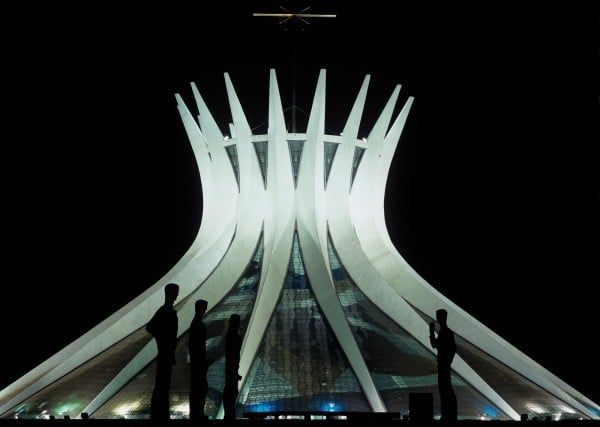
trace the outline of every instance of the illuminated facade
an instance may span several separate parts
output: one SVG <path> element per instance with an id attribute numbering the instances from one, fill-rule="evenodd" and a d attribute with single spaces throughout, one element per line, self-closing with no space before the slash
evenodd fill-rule
<path id="1" fill-rule="evenodd" d="M 370 77 L 366 75 L 341 135 L 325 134 L 325 69 L 319 75 L 305 133 L 287 132 L 275 71 L 271 69 L 268 103 L 268 133 L 253 135 L 229 77 L 224 75 L 232 119 L 229 136 L 224 136 L 194 84 L 192 90 L 199 116 L 194 116 L 177 93 L 178 107 L 200 171 L 204 211 L 199 232 L 186 254 L 162 279 L 106 320 L 0 392 L 0 417 L 44 418 L 51 415 L 77 417 L 86 412 L 93 418 L 148 418 L 154 378 L 156 347 L 144 326 L 163 301 L 163 286 L 169 282 L 179 283 L 179 342 L 171 389 L 171 418 L 188 418 L 189 375 L 186 332 L 194 313 L 194 302 L 200 298 L 207 299 L 208 356 L 215 361 L 208 372 L 209 388 L 206 411 L 212 419 L 221 417 L 224 362 L 223 340 L 230 313 L 240 313 L 244 334 L 240 368 L 239 418 L 247 411 L 344 411 L 409 413 L 409 393 L 431 393 L 439 416 L 435 354 L 429 345 L 428 326 L 438 308 L 447 308 L 449 325 L 455 332 L 459 350 L 452 369 L 460 419 L 518 420 L 523 413 L 542 417 L 600 419 L 600 407 L 501 338 L 438 292 L 414 271 L 396 250 L 388 234 L 384 216 L 384 193 L 390 165 L 413 101 L 411 96 L 393 118 L 401 86 L 396 86 L 367 138 L 358 135 Z"/>

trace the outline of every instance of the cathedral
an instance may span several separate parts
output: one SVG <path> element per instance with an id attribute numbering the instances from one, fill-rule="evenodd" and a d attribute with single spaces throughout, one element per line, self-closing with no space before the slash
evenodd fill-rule
<path id="1" fill-rule="evenodd" d="M 207 373 L 209 388 L 204 412 L 212 419 L 223 418 L 222 395 L 224 384 L 224 339 L 230 314 L 240 314 L 242 342 L 236 418 L 244 418 L 248 413 L 322 412 L 393 412 L 407 415 L 412 394 L 431 394 L 435 417 L 439 417 L 436 353 L 429 343 L 429 324 L 440 307 L 448 311 L 448 323 L 456 336 L 457 352 L 452 364 L 451 382 L 457 398 L 459 420 L 519 420 L 522 414 L 555 419 L 600 419 L 600 407 L 496 334 L 439 292 L 413 269 L 397 251 L 385 227 L 384 198 L 389 169 L 414 99 L 410 96 L 396 111 L 401 87 L 397 84 L 366 137 L 358 137 L 371 75 L 365 76 L 340 135 L 326 132 L 326 69 L 318 75 L 306 128 L 299 132 L 286 122 L 275 69 L 269 70 L 267 131 L 261 135 L 253 133 L 228 72 L 224 74 L 226 93 L 232 119 L 226 135 L 207 106 L 198 87 L 192 82 L 189 99 L 176 93 L 177 107 L 197 163 L 202 189 L 203 213 L 197 236 L 183 257 L 158 281 L 125 306 L 0 392 L 0 418 L 56 418 L 149 419 L 156 364 L 157 346 L 144 327 L 163 300 L 163 289 L 168 282 L 179 283 L 180 289 L 175 305 L 178 315 L 178 343 L 170 390 L 170 419 L 189 419 L 189 380 L 188 329 L 197 299 L 206 299 L 207 355 L 213 361 Z"/>

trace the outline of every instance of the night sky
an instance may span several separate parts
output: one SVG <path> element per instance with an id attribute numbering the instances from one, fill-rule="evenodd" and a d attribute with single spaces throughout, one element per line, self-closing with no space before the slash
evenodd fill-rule
<path id="1" fill-rule="evenodd" d="M 399 252 L 426 280 L 470 314 L 596 403 L 600 403 L 600 377 L 597 361 L 600 260 L 599 142 L 600 138 L 598 7 L 552 6 L 398 6 L 392 11 L 387 1 L 201 1 L 196 9 L 145 5 L 137 9 L 80 7 L 15 10 L 7 19 L 15 23 L 4 37 L 3 120 L 3 264 L 1 389 L 70 343 L 159 280 L 189 248 L 201 223 L 202 205 L 200 182 L 191 150 L 176 108 L 175 92 L 193 107 L 190 82 L 194 81 L 225 132 L 230 118 L 222 73 L 229 72 L 252 128 L 266 134 L 269 68 L 276 68 L 285 108 L 290 106 L 295 69 L 298 107 L 308 113 L 320 68 L 327 69 L 327 131 L 339 134 L 365 74 L 372 75 L 361 137 L 365 135 L 397 83 L 402 85 L 400 100 L 416 97 L 395 156 L 386 191 L 386 221 Z M 311 6 L 310 12 L 337 13 L 337 19 L 310 20 L 309 26 L 295 18 L 281 25 L 278 18 L 252 17 L 252 12 L 272 12 L 282 5 L 293 12 Z"/>

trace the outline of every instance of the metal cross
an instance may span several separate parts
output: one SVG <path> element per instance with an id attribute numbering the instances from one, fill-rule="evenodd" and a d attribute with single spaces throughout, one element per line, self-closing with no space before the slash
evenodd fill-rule
<path id="1" fill-rule="evenodd" d="M 298 12 L 291 12 L 282 6 L 278 6 L 285 12 L 281 13 L 253 13 L 253 16 L 260 17 L 273 17 L 284 18 L 278 23 L 282 24 L 293 18 L 296 18 L 308 25 L 311 23 L 306 19 L 311 18 L 336 18 L 336 14 L 324 14 L 306 13 L 312 6 L 308 6 Z"/>

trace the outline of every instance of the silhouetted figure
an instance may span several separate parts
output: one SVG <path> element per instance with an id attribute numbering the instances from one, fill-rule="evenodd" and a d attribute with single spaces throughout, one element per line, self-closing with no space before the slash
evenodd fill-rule
<path id="1" fill-rule="evenodd" d="M 229 318 L 229 325 L 225 340 L 225 383 L 223 393 L 224 419 L 229 420 L 235 420 L 236 416 L 235 409 L 238 392 L 238 381 L 242 378 L 238 371 L 239 367 L 240 355 L 242 340 L 239 334 L 240 318 L 239 314 L 232 314 Z"/>
<path id="2" fill-rule="evenodd" d="M 190 359 L 190 380 L 189 403 L 189 416 L 190 420 L 198 420 L 202 421 L 207 419 L 204 409 L 208 387 L 207 372 L 212 360 L 206 358 L 206 324 L 202 321 L 208 305 L 206 300 L 200 299 L 195 302 L 195 315 L 190 325 L 189 334 L 188 348 Z"/>
<path id="3" fill-rule="evenodd" d="M 430 342 L 433 348 L 437 348 L 438 380 L 438 386 L 440 397 L 440 409 L 441 415 L 440 420 L 449 423 L 454 423 L 457 419 L 457 399 L 452 387 L 451 378 L 451 364 L 456 353 L 456 345 L 453 332 L 447 325 L 447 311 L 439 308 L 436 312 L 436 318 L 440 328 L 436 338 L 435 326 L 435 322 L 431 322 L 429 326 Z"/>
<path id="4" fill-rule="evenodd" d="M 169 399 L 169 395 L 172 369 L 172 365 L 176 363 L 175 356 L 178 328 L 178 320 L 177 313 L 173 306 L 179 292 L 179 286 L 174 283 L 169 283 L 164 287 L 165 297 L 165 302 L 156 312 L 145 328 L 154 337 L 157 347 L 157 354 L 156 375 L 151 404 L 151 420 L 170 420 Z"/>

